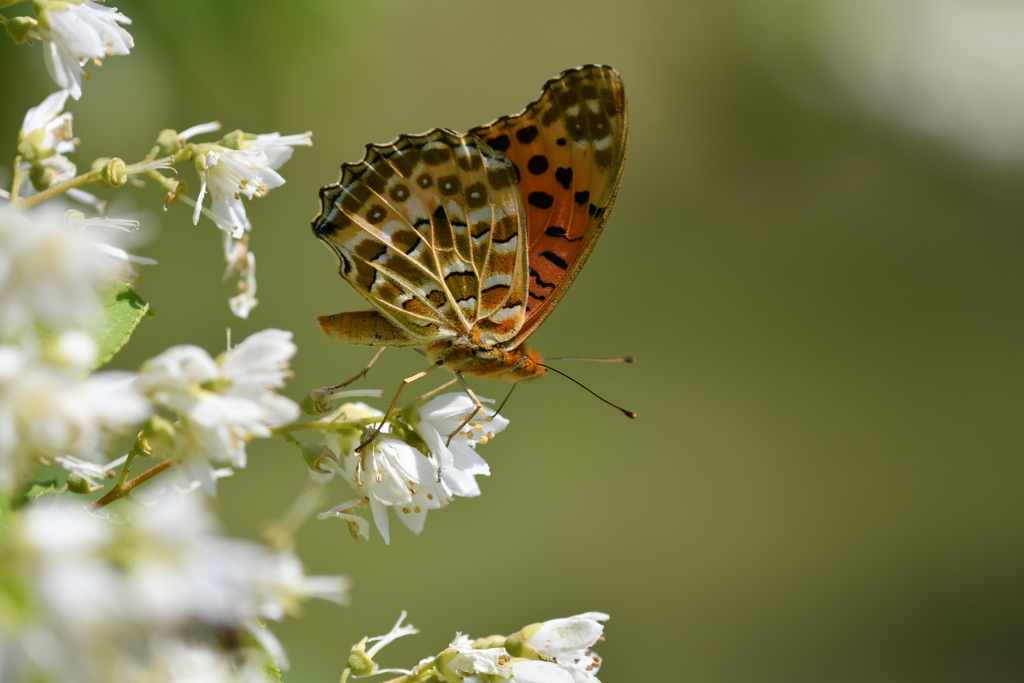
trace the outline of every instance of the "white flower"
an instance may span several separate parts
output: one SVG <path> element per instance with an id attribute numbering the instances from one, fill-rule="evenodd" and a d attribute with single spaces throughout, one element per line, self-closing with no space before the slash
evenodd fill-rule
<path id="1" fill-rule="evenodd" d="M 0 491 L 10 494 L 34 457 L 68 455 L 89 459 L 96 458 L 107 434 L 125 431 L 141 422 L 149 414 L 149 405 L 134 387 L 134 373 L 107 371 L 84 376 L 84 371 L 91 365 L 96 353 L 95 344 L 86 333 L 71 331 L 62 334 L 54 344 L 43 353 L 37 349 L 0 346 Z"/>
<path id="2" fill-rule="evenodd" d="M 449 434 L 459 427 L 474 409 L 475 405 L 471 398 L 463 392 L 454 392 L 434 397 L 418 408 L 414 422 L 414 428 L 440 463 L 442 479 L 455 495 L 467 497 L 481 495 L 475 479 L 475 475 L 490 475 L 488 464 L 475 452 L 476 445 L 485 443 L 506 428 L 509 421 L 486 406 L 451 440 L 450 445 L 445 445 Z M 489 399 L 480 399 L 484 402 L 494 402 Z"/>
<path id="3" fill-rule="evenodd" d="M 243 149 L 258 149 L 263 151 L 267 156 L 269 166 L 275 169 L 279 168 L 291 158 L 295 146 L 312 146 L 311 133 L 298 134 L 283 136 L 276 133 L 257 135 L 250 139 L 243 138 L 241 145 Z"/>
<path id="4" fill-rule="evenodd" d="M 57 85 L 66 90 L 77 100 L 81 97 L 82 66 L 89 60 L 98 60 L 116 55 L 127 55 L 134 46 L 133 37 L 118 24 L 131 24 L 130 20 L 114 8 L 106 7 L 89 0 L 64 0 L 42 3 L 37 0 L 37 5 L 43 5 L 37 12 L 39 21 L 38 30 L 44 42 L 44 56 L 47 68 Z"/>
<path id="5" fill-rule="evenodd" d="M 345 582 L 341 577 L 306 576 L 294 554 L 272 552 L 258 544 L 222 536 L 196 497 L 169 497 L 132 510 L 126 523 L 114 525 L 102 518 L 47 505 L 31 506 L 22 517 L 6 517 L 8 534 L 0 536 L 0 549 L 6 565 L 5 586 L 25 599 L 24 607 L 10 612 L 0 635 L 0 672 L 5 680 L 113 681 L 267 681 L 259 671 L 271 663 L 287 664 L 277 638 L 257 622 L 294 613 L 299 600 L 315 596 L 339 602 L 344 598 Z M 228 632 L 238 638 L 231 644 L 222 637 Z M 260 647 L 244 644 L 252 638 Z"/>
<path id="6" fill-rule="evenodd" d="M 508 678 L 512 675 L 511 656 L 501 647 L 478 649 L 473 647 L 472 640 L 462 634 L 457 634 L 455 639 L 449 646 L 454 652 L 449 657 L 445 657 L 444 669 L 458 677 L 464 677 L 474 674 L 485 674 Z"/>
<path id="7" fill-rule="evenodd" d="M 209 191 L 212 201 L 212 214 L 217 225 L 237 239 L 252 228 L 241 200 L 243 195 L 250 199 L 263 196 L 269 190 L 284 184 L 285 179 L 275 171 L 290 158 L 293 145 L 311 145 L 310 134 L 286 136 L 275 134 L 255 136 L 252 140 L 242 140 L 241 149 L 233 149 L 217 144 L 200 144 L 196 146 L 195 165 L 201 180 L 201 186 L 192 221 L 198 223 L 205 195 Z"/>
<path id="8" fill-rule="evenodd" d="M 425 524 L 427 510 L 440 508 L 449 500 L 450 494 L 442 483 L 437 483 L 437 463 L 403 441 L 386 437 L 377 437 L 371 446 L 367 446 L 360 456 L 346 457 L 343 462 L 348 472 L 348 479 L 353 488 L 368 499 L 375 525 L 386 543 L 390 543 L 388 507 L 394 507 L 400 521 L 415 534 L 421 533 Z M 362 472 L 357 472 L 357 466 L 360 462 Z"/>
<path id="9" fill-rule="evenodd" d="M 50 95 L 39 105 L 28 110 L 19 133 L 19 153 L 24 157 L 42 158 L 53 152 L 60 154 L 74 151 L 75 147 L 72 131 L 73 115 L 69 112 L 62 113 L 68 94 L 64 89 Z"/>
<path id="10" fill-rule="evenodd" d="M 97 287 L 109 282 L 122 271 L 124 265 L 98 252 L 96 243 L 86 234 L 68 229 L 65 225 L 62 214 L 45 208 L 26 216 L 8 209 L 0 209 L 0 328 L 6 332 L 34 324 L 50 327 L 70 322 L 98 309 Z"/>
<path id="11" fill-rule="evenodd" d="M 299 415 L 298 407 L 293 401 L 276 393 L 290 376 L 289 361 L 296 351 L 290 332 L 270 329 L 258 332 L 214 360 L 202 349 L 192 346 L 173 347 L 146 362 L 140 372 L 138 387 L 157 404 L 175 411 L 181 418 L 180 431 L 176 438 L 178 454 L 189 459 L 194 474 L 198 475 L 211 493 L 214 479 L 211 463 L 245 467 L 246 461 L 245 444 L 252 438 L 270 436 L 270 428 L 293 420 Z"/>
<path id="12" fill-rule="evenodd" d="M 570 670 L 551 662 L 526 660 L 528 661 L 515 661 L 511 666 L 512 676 L 508 679 L 509 683 L 581 683 Z M 595 677 L 591 681 L 598 681 Z"/>
<path id="13" fill-rule="evenodd" d="M 600 667 L 601 659 L 589 649 L 602 637 L 603 627 L 600 622 L 608 620 L 609 616 L 603 613 L 591 612 L 567 618 L 551 620 L 524 628 L 520 633 L 527 652 L 531 649 L 543 658 L 564 668 L 571 676 L 570 680 L 576 683 L 594 683 L 598 681 L 596 674 Z M 521 672 L 517 667 L 514 678 L 518 681 L 534 680 L 521 677 Z"/>
<path id="14" fill-rule="evenodd" d="M 239 318 L 247 319 L 251 310 L 259 304 L 255 296 L 257 286 L 255 275 L 255 255 L 251 252 L 247 252 L 245 257 L 246 265 L 242 268 L 238 284 L 239 294 L 229 300 L 229 305 L 233 313 Z"/>
<path id="15" fill-rule="evenodd" d="M 93 490 L 102 488 L 111 470 L 122 464 L 127 457 L 123 456 L 110 463 L 103 465 L 71 456 L 58 456 L 54 459 L 62 468 L 86 481 Z"/>
<path id="16" fill-rule="evenodd" d="M 33 196 L 43 189 L 72 178 L 77 174 L 76 165 L 63 155 L 75 151 L 77 142 L 72 133 L 72 114 L 68 112 L 61 113 L 68 97 L 67 91 L 62 90 L 48 96 L 43 102 L 26 113 L 18 138 L 18 153 L 22 160 L 21 171 L 35 167 L 33 175 L 26 174 L 19 188 L 20 196 L 24 198 Z M 100 201 L 88 193 L 79 190 L 80 195 L 74 198 L 81 200 L 86 197 Z"/>

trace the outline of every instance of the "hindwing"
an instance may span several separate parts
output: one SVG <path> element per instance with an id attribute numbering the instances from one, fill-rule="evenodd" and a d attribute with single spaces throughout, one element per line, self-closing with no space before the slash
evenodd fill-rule
<path id="1" fill-rule="evenodd" d="M 509 346 L 525 322 L 528 273 L 524 211 L 512 162 L 477 139 L 439 128 L 422 135 L 405 135 L 386 145 L 369 145 L 363 161 L 343 165 L 340 182 L 321 188 L 321 212 L 313 222 L 313 231 L 338 258 L 340 274 L 385 317 L 425 345 L 452 337 L 470 338 L 479 343 Z"/>

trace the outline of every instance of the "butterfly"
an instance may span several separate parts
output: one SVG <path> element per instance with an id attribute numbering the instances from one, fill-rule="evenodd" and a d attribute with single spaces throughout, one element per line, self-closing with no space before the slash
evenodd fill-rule
<path id="1" fill-rule="evenodd" d="M 340 181 L 320 189 L 321 211 L 312 223 L 314 234 L 337 256 L 340 274 L 374 309 L 317 317 L 322 331 L 334 338 L 354 345 L 416 348 L 432 362 L 431 368 L 403 382 L 402 386 L 440 367 L 450 369 L 480 410 L 481 404 L 465 382 L 464 375 L 519 381 L 540 377 L 549 369 L 525 342 L 553 310 L 586 262 L 608 220 L 622 177 L 627 148 L 627 102 L 620 74 L 606 65 L 589 65 L 567 70 L 545 84 L 539 98 L 517 113 L 461 134 L 441 127 L 420 135 L 402 135 L 389 144 L 370 144 L 362 161 L 343 164 Z"/>

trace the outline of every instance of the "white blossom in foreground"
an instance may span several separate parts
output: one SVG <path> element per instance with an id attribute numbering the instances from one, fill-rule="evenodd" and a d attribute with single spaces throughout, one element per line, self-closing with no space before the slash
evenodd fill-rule
<path id="1" fill-rule="evenodd" d="M 473 411 L 475 404 L 465 392 L 453 392 L 434 397 L 418 408 L 413 419 L 414 428 L 440 463 L 443 481 L 455 495 L 469 497 L 481 495 L 475 479 L 476 475 L 490 475 L 490 470 L 485 460 L 475 452 L 477 444 L 485 444 L 509 425 L 508 420 L 485 405 L 461 431 L 453 437 L 449 445 L 445 445 L 449 435 L 457 429 Z M 481 402 L 494 402 L 482 397 Z"/>
<path id="2" fill-rule="evenodd" d="M 262 196 L 269 190 L 284 184 L 285 180 L 276 170 L 290 158 L 294 145 L 312 145 L 310 134 L 283 136 L 275 133 L 247 139 L 241 135 L 233 136 L 240 141 L 237 149 L 214 143 L 196 145 L 195 162 L 201 185 L 192 222 L 198 223 L 207 191 L 211 196 L 211 210 L 217 225 L 236 239 L 251 228 L 242 200 L 243 195 L 251 199 Z"/>
<path id="3" fill-rule="evenodd" d="M 446 649 L 435 657 L 426 658 L 411 670 L 381 669 L 374 659 L 384 645 L 406 632 L 397 632 L 405 613 L 390 634 L 376 639 L 365 639 L 352 648 L 348 661 L 347 676 L 361 677 L 387 672 L 402 673 L 408 680 L 480 683 L 495 683 L 502 680 L 511 683 L 600 683 L 596 675 L 600 666 L 600 658 L 589 649 L 602 638 L 603 626 L 599 623 L 608 619 L 608 615 L 595 612 L 531 625 L 508 637 L 495 636 L 474 640 L 459 633 Z M 379 644 L 367 650 L 366 643 L 379 640 Z"/>
<path id="4" fill-rule="evenodd" d="M 294 554 L 272 552 L 262 545 L 221 536 L 197 497 L 169 497 L 155 504 L 134 508 L 127 523 L 114 525 L 102 518 L 49 505 L 31 506 L 23 516 L 5 516 L 0 544 L 7 570 L 0 588 L 0 603 L 20 606 L 5 613 L 5 629 L 0 630 L 0 679 L 17 683 L 42 680 L 90 683 L 199 681 L 220 682 L 277 680 L 274 669 L 287 664 L 278 640 L 258 623 L 263 620 L 279 620 L 304 600 L 313 596 L 341 603 L 346 599 L 347 585 L 343 578 L 306 576 Z"/>
<path id="5" fill-rule="evenodd" d="M 174 456 L 183 459 L 190 472 L 212 494 L 215 481 L 213 466 L 223 464 L 241 468 L 246 466 L 245 444 L 253 438 L 269 437 L 271 428 L 294 420 L 299 414 L 298 406 L 291 400 L 276 393 L 290 376 L 289 361 L 296 351 L 290 332 L 267 328 L 213 359 L 203 348 L 187 345 L 172 347 L 145 363 L 140 371 L 138 386 L 155 404 L 171 411 L 179 418 L 178 430 L 174 436 Z"/>
<path id="6" fill-rule="evenodd" d="M 133 37 L 118 24 L 131 24 L 130 19 L 113 8 L 88 0 L 36 0 L 39 33 L 43 40 L 44 58 L 49 73 L 58 86 L 66 90 L 77 100 L 82 96 L 81 82 L 84 64 L 92 59 L 97 65 L 101 59 L 117 55 L 127 55 L 134 46 Z"/>
<path id="7" fill-rule="evenodd" d="M 35 459 L 42 457 L 76 456 L 67 463 L 74 464 L 78 459 L 95 460 L 102 458 L 101 449 L 107 435 L 129 432 L 149 415 L 149 403 L 136 391 L 133 372 L 107 371 L 86 375 L 96 357 L 96 344 L 85 332 L 67 331 L 44 349 L 0 345 L 0 492 L 11 494 Z M 82 466 L 80 475 L 90 480 Z"/>
<path id="8" fill-rule="evenodd" d="M 98 307 L 97 288 L 118 276 L 125 265 L 100 253 L 95 242 L 85 233 L 68 229 L 62 212 L 43 207 L 27 215 L 8 209 L 0 209 L 0 329 L 8 332 L 31 325 L 52 326 L 63 324 L 95 311 Z"/>
<path id="9" fill-rule="evenodd" d="M 540 658 L 545 663 L 550 662 L 570 674 L 573 683 L 597 683 L 596 675 L 602 661 L 590 648 L 603 637 L 603 621 L 610 619 L 606 613 L 590 612 L 572 617 L 552 620 L 526 627 L 506 641 L 506 649 L 515 656 L 533 659 Z M 517 670 L 516 677 L 520 675 Z"/>

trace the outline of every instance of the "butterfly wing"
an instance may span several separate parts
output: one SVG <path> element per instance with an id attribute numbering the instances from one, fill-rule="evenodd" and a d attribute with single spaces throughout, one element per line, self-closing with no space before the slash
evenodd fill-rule
<path id="1" fill-rule="evenodd" d="M 540 98 L 515 115 L 503 117 L 469 132 L 506 156 L 515 165 L 526 213 L 529 275 L 526 321 L 512 341 L 512 346 L 522 343 L 553 309 L 587 260 L 606 222 L 620 184 L 626 155 L 628 122 L 626 100 L 621 78 L 613 68 L 600 65 L 589 65 L 566 71 L 545 85 Z"/>
<path id="2" fill-rule="evenodd" d="M 313 220 L 313 232 L 338 257 L 339 273 L 387 319 L 424 346 L 447 338 L 481 336 L 484 344 L 510 341 L 524 324 L 527 284 L 526 237 L 522 203 L 511 162 L 476 139 L 439 128 L 424 135 L 405 135 L 386 145 L 369 145 L 363 161 L 343 165 L 340 182 L 321 189 L 322 212 Z"/>

